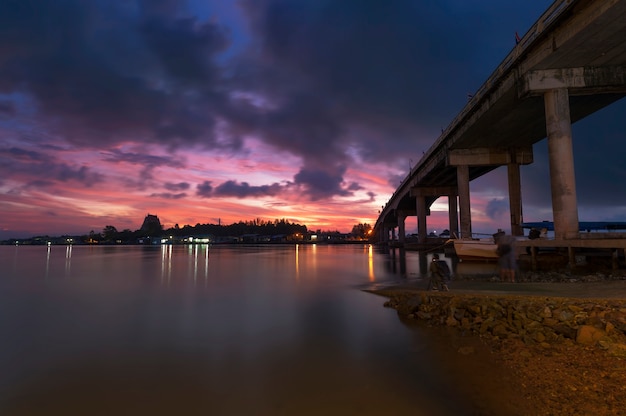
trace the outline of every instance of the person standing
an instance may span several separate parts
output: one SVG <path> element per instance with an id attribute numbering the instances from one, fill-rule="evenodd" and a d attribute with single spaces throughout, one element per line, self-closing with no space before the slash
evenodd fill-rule
<path id="1" fill-rule="evenodd" d="M 515 282 L 516 269 L 517 269 L 515 248 L 514 245 L 515 239 L 513 236 L 502 233 L 498 233 L 498 237 L 496 239 L 500 279 L 505 282 Z"/>
<path id="2" fill-rule="evenodd" d="M 449 290 L 447 285 L 444 280 L 449 277 L 446 272 L 446 268 L 448 271 L 447 264 L 445 270 L 440 263 L 444 263 L 439 260 L 439 254 L 433 254 L 433 258 L 429 267 L 430 277 L 429 283 L 428 290 L 438 290 L 447 291 Z"/>

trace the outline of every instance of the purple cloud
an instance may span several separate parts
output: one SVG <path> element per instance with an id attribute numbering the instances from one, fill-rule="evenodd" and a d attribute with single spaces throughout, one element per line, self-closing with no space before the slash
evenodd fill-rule
<path id="1" fill-rule="evenodd" d="M 223 197 L 233 197 L 242 198 L 251 197 L 274 196 L 283 192 L 283 186 L 277 183 L 270 185 L 252 186 L 245 182 L 240 183 L 230 180 L 221 184 L 214 189 L 213 194 L 214 196 Z"/>
<path id="2" fill-rule="evenodd" d="M 175 183 L 170 183 L 168 182 L 164 184 L 164 188 L 170 191 L 182 191 L 186 190 L 190 188 L 190 184 L 185 182 Z"/>
<path id="3" fill-rule="evenodd" d="M 174 200 L 178 199 L 182 199 L 186 197 L 188 195 L 185 193 L 154 193 L 150 195 L 150 197 L 166 199 L 174 199 Z"/>
<path id="4" fill-rule="evenodd" d="M 196 185 L 196 195 L 203 198 L 209 198 L 212 194 L 213 190 L 213 186 L 211 185 L 211 181 L 205 181 L 201 184 Z"/>

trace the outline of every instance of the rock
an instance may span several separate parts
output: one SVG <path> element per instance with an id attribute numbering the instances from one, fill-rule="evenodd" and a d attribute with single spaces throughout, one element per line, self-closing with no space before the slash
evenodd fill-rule
<path id="1" fill-rule="evenodd" d="M 554 325 L 553 329 L 555 333 L 564 337 L 568 339 L 575 339 L 577 335 L 577 331 L 576 328 L 573 328 L 565 324 Z"/>
<path id="2" fill-rule="evenodd" d="M 536 341 L 540 343 L 544 342 L 546 339 L 546 337 L 544 333 L 542 332 L 536 332 L 534 335 L 535 342 Z"/>
<path id="3" fill-rule="evenodd" d="M 508 331 L 505 325 L 501 323 L 499 323 L 494 326 L 492 330 L 492 334 L 501 338 L 507 337 Z"/>
<path id="4" fill-rule="evenodd" d="M 577 329 L 576 342 L 585 345 L 593 345 L 607 335 L 604 330 L 588 325 L 582 325 Z"/>
<path id="5" fill-rule="evenodd" d="M 453 314 L 455 320 L 461 321 L 465 314 L 465 309 L 456 309 Z"/>
<path id="6" fill-rule="evenodd" d="M 611 334 L 615 330 L 615 326 L 610 322 L 607 322 L 605 327 L 605 331 L 607 334 Z"/>
<path id="7" fill-rule="evenodd" d="M 613 356 L 624 358 L 626 358 L 626 344 L 621 344 L 613 343 L 615 344 L 610 344 L 608 348 L 608 352 Z"/>
<path id="8" fill-rule="evenodd" d="M 540 314 L 541 317 L 545 319 L 546 318 L 552 318 L 552 310 L 549 308 L 551 307 L 546 306 Z"/>
<path id="9" fill-rule="evenodd" d="M 569 321 L 573 319 L 574 315 L 572 312 L 563 310 L 558 314 L 558 319 L 563 322 L 565 321 Z"/>
<path id="10" fill-rule="evenodd" d="M 421 304 L 421 300 L 417 297 L 412 297 L 404 301 L 397 301 L 395 308 L 400 315 L 404 316 L 408 316 L 408 315 L 416 312 Z"/>
<path id="11" fill-rule="evenodd" d="M 555 319 L 551 318 L 544 318 L 542 322 L 543 324 L 544 325 L 553 328 L 557 325 L 558 325 L 559 321 Z"/>
<path id="12" fill-rule="evenodd" d="M 404 294 L 393 296 L 385 303 L 385 307 L 393 307 L 401 317 L 426 321 L 430 325 L 453 327 L 464 333 L 474 333 L 492 341 L 513 340 L 530 345 L 541 345 L 564 344 L 593 345 L 619 357 L 626 356 L 626 309 L 621 301 L 608 301 L 567 298 L 561 298 L 497 296 L 470 296 L 451 293 L 438 293 L 422 292 L 418 294 Z"/>
<path id="13" fill-rule="evenodd" d="M 446 322 L 445 322 L 447 326 L 454 327 L 459 325 L 459 323 L 454 317 L 450 316 L 446 319 Z"/>
<path id="14" fill-rule="evenodd" d="M 465 317 L 464 316 L 461 320 L 461 327 L 465 329 L 469 329 L 471 328 L 471 324 L 469 318 Z"/>
<path id="15" fill-rule="evenodd" d="M 422 320 L 428 320 L 432 318 L 432 315 L 429 313 L 421 311 L 418 311 L 417 313 L 417 317 Z"/>
<path id="16" fill-rule="evenodd" d="M 580 307 L 576 305 L 569 305 L 568 308 L 571 312 L 578 313 L 583 311 L 583 308 Z"/>

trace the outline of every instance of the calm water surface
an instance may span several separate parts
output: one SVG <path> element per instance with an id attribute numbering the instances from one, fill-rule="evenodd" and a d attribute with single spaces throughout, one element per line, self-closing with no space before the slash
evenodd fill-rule
<path id="1" fill-rule="evenodd" d="M 388 253 L 378 253 L 370 246 L 302 245 L 239 247 L 197 245 L 152 247 L 134 246 L 100 247 L 78 246 L 0 246 L 0 415 L 158 415 L 163 414 L 210 415 L 451 415 L 476 414 L 476 403 L 456 389 L 455 376 L 440 370 L 440 355 L 427 333 L 401 323 L 395 311 L 383 307 L 384 299 L 360 290 L 373 285 L 420 279 L 419 260 L 410 253 L 404 265 Z"/>

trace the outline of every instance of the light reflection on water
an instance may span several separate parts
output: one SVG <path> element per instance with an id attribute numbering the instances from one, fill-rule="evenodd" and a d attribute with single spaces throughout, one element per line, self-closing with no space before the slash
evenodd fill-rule
<path id="1" fill-rule="evenodd" d="M 281 246 L 210 247 L 206 245 L 168 246 L 104 246 L 0 247 L 0 369 L 0 414 L 20 414 L 214 414 L 219 415 L 364 414 L 474 414 L 474 404 L 455 389 L 455 382 L 439 372 L 429 340 L 402 324 L 394 311 L 382 307 L 384 299 L 358 290 L 373 283 L 406 282 L 407 276 L 419 277 L 421 260 L 412 253 L 405 254 L 405 265 L 397 265 L 398 259 L 370 246 L 293 245 Z"/>

